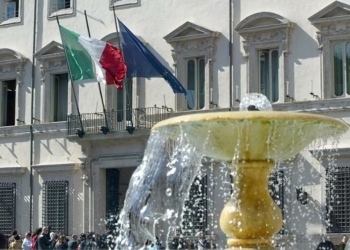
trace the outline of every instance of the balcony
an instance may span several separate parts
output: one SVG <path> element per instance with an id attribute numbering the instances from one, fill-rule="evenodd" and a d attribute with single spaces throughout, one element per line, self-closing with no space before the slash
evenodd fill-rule
<path id="1" fill-rule="evenodd" d="M 136 130 L 147 130 L 152 129 L 153 125 L 172 116 L 174 110 L 164 107 L 151 107 L 147 108 L 140 108 L 125 110 L 114 110 L 96 113 L 85 113 L 80 116 L 71 114 L 67 116 L 67 130 L 68 136 L 72 136 L 77 135 L 82 138 L 85 135 L 91 134 L 91 135 L 112 133 L 116 132 L 127 131 L 130 135 Z"/>

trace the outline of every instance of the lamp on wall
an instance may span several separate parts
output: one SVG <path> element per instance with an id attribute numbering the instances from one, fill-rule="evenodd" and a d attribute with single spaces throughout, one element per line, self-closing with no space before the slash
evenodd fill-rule
<path id="1" fill-rule="evenodd" d="M 299 201 L 302 205 L 306 205 L 308 202 L 308 193 L 302 188 L 304 187 L 297 187 L 296 190 L 296 195 L 297 201 Z"/>

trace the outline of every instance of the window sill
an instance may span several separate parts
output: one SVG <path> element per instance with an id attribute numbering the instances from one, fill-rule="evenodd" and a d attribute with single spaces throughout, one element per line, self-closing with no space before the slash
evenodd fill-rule
<path id="1" fill-rule="evenodd" d="M 137 6 L 139 5 L 139 0 L 120 0 L 122 1 L 117 1 L 111 4 L 110 5 L 110 10 L 113 10 L 113 7 L 117 9 L 118 8 L 125 8 Z"/>
<path id="2" fill-rule="evenodd" d="M 55 19 L 57 15 L 58 16 L 73 16 L 75 14 L 73 8 L 68 8 L 70 9 L 64 9 L 53 12 L 50 13 L 48 17 L 50 19 Z"/>
<path id="3" fill-rule="evenodd" d="M 10 18 L 5 20 L 0 23 L 0 27 L 3 26 L 5 26 L 15 24 L 19 24 L 21 23 L 21 19 L 20 17 L 16 17 L 14 18 Z"/>

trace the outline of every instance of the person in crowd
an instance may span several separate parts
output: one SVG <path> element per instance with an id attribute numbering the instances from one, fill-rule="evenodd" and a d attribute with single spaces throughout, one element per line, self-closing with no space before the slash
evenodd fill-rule
<path id="1" fill-rule="evenodd" d="M 9 245 L 13 242 L 15 241 L 15 237 L 18 233 L 17 230 L 13 230 L 10 237 L 9 237 L 8 241 L 8 245 Z"/>
<path id="2" fill-rule="evenodd" d="M 14 241 L 10 243 L 9 248 L 11 250 L 21 250 L 22 245 L 22 241 L 19 235 L 18 234 L 14 237 Z"/>
<path id="3" fill-rule="evenodd" d="M 38 237 L 40 236 L 42 232 L 42 228 L 40 227 L 41 228 L 37 228 L 32 236 L 32 249 L 30 250 L 36 250 L 37 248 L 36 244 L 37 242 Z"/>
<path id="4" fill-rule="evenodd" d="M 86 248 L 87 243 L 86 240 L 86 236 L 85 234 L 81 234 L 80 237 L 80 243 L 78 248 L 80 249 L 78 250 L 85 250 Z"/>
<path id="5" fill-rule="evenodd" d="M 50 248 L 51 244 L 49 233 L 49 229 L 48 227 L 44 227 L 43 226 L 42 231 L 41 235 L 38 238 L 36 244 L 37 245 L 36 248 L 38 250 L 46 250 Z"/>
<path id="6" fill-rule="evenodd" d="M 31 238 L 31 233 L 29 232 L 27 232 L 25 236 L 25 240 L 24 238 L 22 245 L 22 250 L 31 250 L 32 243 Z"/>
<path id="7" fill-rule="evenodd" d="M 58 242 L 58 238 L 59 238 L 57 234 L 55 233 L 50 233 L 50 240 L 51 244 L 50 248 L 53 249 L 54 249 L 57 242 Z"/>
<path id="8" fill-rule="evenodd" d="M 68 241 L 68 250 L 76 250 L 78 248 L 78 244 L 77 240 L 78 238 L 76 234 L 74 234 L 70 237 L 72 238 Z"/>
<path id="9" fill-rule="evenodd" d="M 203 232 L 199 232 L 198 234 L 197 232 L 198 239 L 199 240 L 197 240 L 195 245 L 196 249 L 201 250 L 203 250 L 207 248 L 207 241 L 205 237 L 204 236 Z"/>
<path id="10" fill-rule="evenodd" d="M 334 245 L 329 239 L 330 238 L 325 239 L 323 238 L 321 242 L 318 245 L 316 249 L 317 250 L 336 250 L 336 249 Z"/>
<path id="11" fill-rule="evenodd" d="M 8 241 L 6 238 L 6 236 L 4 234 L 0 233 L 0 249 L 7 249 Z"/>
<path id="12" fill-rule="evenodd" d="M 55 246 L 55 249 L 59 249 L 61 250 L 68 249 L 68 246 L 65 235 L 60 235 L 58 238 L 58 240 Z"/>
<path id="13" fill-rule="evenodd" d="M 346 244 L 348 240 L 348 237 L 345 235 L 343 235 L 342 240 L 338 247 L 338 250 L 345 250 Z"/>

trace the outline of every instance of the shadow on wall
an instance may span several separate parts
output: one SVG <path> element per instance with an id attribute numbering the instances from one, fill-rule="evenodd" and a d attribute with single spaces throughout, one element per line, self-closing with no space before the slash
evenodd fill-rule
<path id="1" fill-rule="evenodd" d="M 294 28 L 291 30 L 290 39 L 289 53 L 287 55 L 287 62 L 288 67 L 287 72 L 287 78 L 289 82 L 289 91 L 290 95 L 294 97 L 298 101 L 302 101 L 297 99 L 295 91 L 295 86 L 298 84 L 302 84 L 304 83 L 295 83 L 295 68 L 303 66 L 301 59 L 319 58 L 318 44 L 312 36 L 296 24 L 294 22 Z M 300 71 L 299 74 L 309 74 L 309 72 L 305 71 Z M 316 81 L 318 78 L 318 76 L 314 76 Z M 305 79 L 305 81 L 311 81 L 311 79 Z M 305 82 L 304 84 L 308 84 L 311 82 Z M 300 75 L 301 78 L 304 75 Z"/>
<path id="2" fill-rule="evenodd" d="M 324 210 L 321 205 L 319 200 L 316 199 L 320 197 L 321 189 L 321 175 L 319 171 L 304 158 L 300 155 L 298 155 L 291 172 L 290 199 L 290 211 L 288 214 L 290 221 L 288 224 L 288 234 L 295 235 L 296 239 L 297 249 L 315 249 L 320 240 L 320 235 L 322 234 L 324 225 Z M 297 200 L 297 188 L 304 187 L 304 191 L 307 190 L 307 203 Z M 306 190 L 305 187 L 311 187 Z"/>

